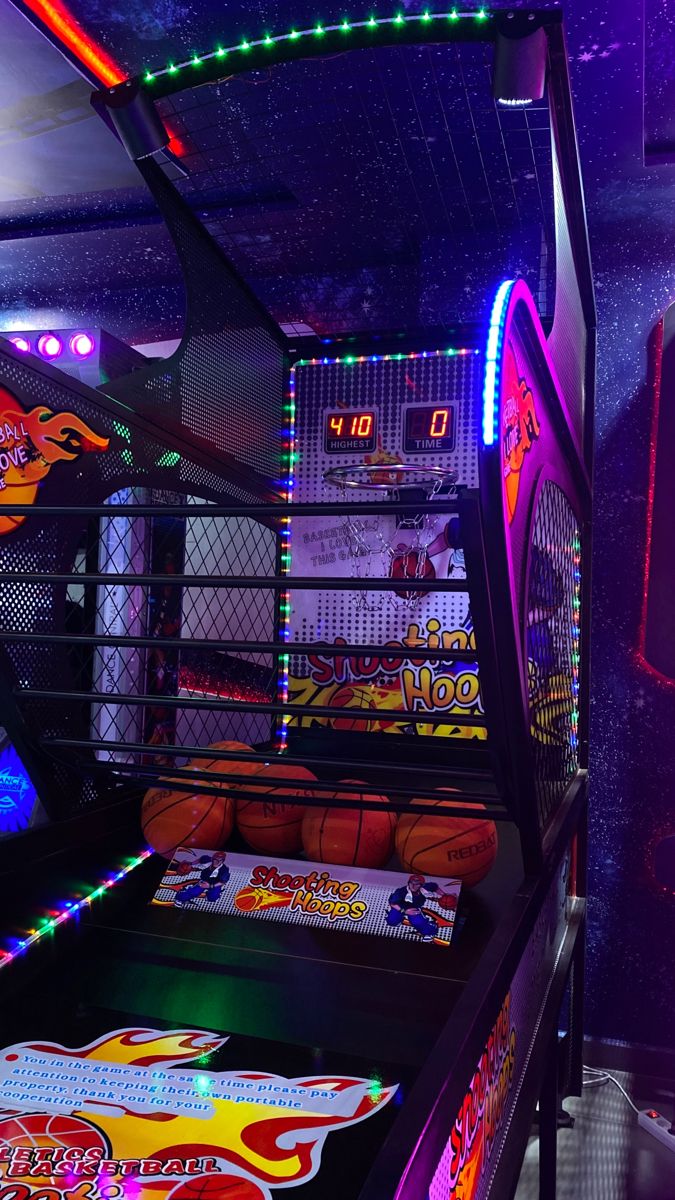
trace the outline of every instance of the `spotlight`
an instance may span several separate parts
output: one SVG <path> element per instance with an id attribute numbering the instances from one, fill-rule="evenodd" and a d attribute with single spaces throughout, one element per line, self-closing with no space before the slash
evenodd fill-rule
<path id="1" fill-rule="evenodd" d="M 499 104 L 511 107 L 522 107 L 542 98 L 544 94 L 547 54 L 547 38 L 543 27 L 529 32 L 526 25 L 513 13 L 508 13 L 501 23 L 496 37 L 493 82 L 493 96 Z"/>
<path id="2" fill-rule="evenodd" d="M 38 352 L 44 357 L 48 359 L 56 359 L 62 352 L 63 348 L 63 344 L 60 338 L 52 333 L 44 333 L 39 338 L 37 344 Z"/>
<path id="3" fill-rule="evenodd" d="M 9 338 L 8 340 L 14 345 L 16 349 L 22 353 L 29 353 L 31 349 L 30 341 L 26 338 L 20 335 L 16 335 Z"/>
<path id="4" fill-rule="evenodd" d="M 69 344 L 70 351 L 79 358 L 85 358 L 91 355 L 95 348 L 94 339 L 87 333 L 79 332 L 70 337 Z"/>

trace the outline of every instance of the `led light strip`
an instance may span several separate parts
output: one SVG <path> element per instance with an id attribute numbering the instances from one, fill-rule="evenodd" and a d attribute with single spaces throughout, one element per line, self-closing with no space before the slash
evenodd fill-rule
<path id="1" fill-rule="evenodd" d="M 496 294 L 491 314 L 487 343 L 483 397 L 482 437 L 484 446 L 492 446 L 497 438 L 499 377 L 498 363 L 501 352 L 506 314 L 511 291 L 516 281 L 508 280 L 501 284 Z"/>
<path id="2" fill-rule="evenodd" d="M 0 969 L 6 966 L 47 935 L 53 932 L 56 927 L 67 922 L 76 916 L 94 900 L 103 895 L 144 861 L 152 855 L 152 850 L 147 849 L 91 892 L 79 900 L 66 901 L 62 910 L 55 916 L 46 919 L 43 925 L 38 929 L 31 929 L 26 939 L 16 939 L 11 949 L 0 948 Z"/>
<path id="3" fill-rule="evenodd" d="M 213 51 L 201 55 L 195 54 L 190 58 L 156 70 L 146 70 L 143 75 L 144 82 L 148 83 L 167 75 L 173 75 L 186 68 L 195 68 L 212 61 L 226 58 L 229 54 L 245 54 L 257 47 L 271 47 L 308 38 L 320 38 L 330 33 L 340 33 L 345 35 L 358 30 L 373 30 L 417 24 L 429 24 L 433 22 L 487 21 L 491 14 L 483 8 L 476 10 L 460 11 L 456 9 L 437 13 L 426 11 L 421 14 L 406 14 L 400 12 L 391 17 L 372 17 L 359 21 L 350 21 L 346 19 L 336 24 L 318 24 L 312 27 L 300 30 L 293 29 L 287 33 L 275 35 L 266 34 L 261 38 L 250 40 L 245 39 L 237 44 L 225 47 L 220 45 Z"/>
<path id="4" fill-rule="evenodd" d="M 284 481 L 286 492 L 286 502 L 291 504 L 293 497 L 295 465 L 296 461 L 295 426 L 295 368 L 291 368 L 289 379 L 289 389 L 285 409 L 287 424 L 283 446 L 287 476 Z M 281 534 L 280 573 L 284 576 L 289 576 L 291 568 L 291 516 L 281 517 Z M 281 654 L 279 660 L 278 699 L 281 704 L 288 703 L 290 658 L 290 654 Z M 291 604 L 289 592 L 281 592 L 279 601 L 280 609 L 279 631 L 281 639 L 287 642 L 290 636 L 290 618 Z M 277 750 L 282 751 L 287 748 L 287 728 L 292 715 L 284 713 L 279 724 Z"/>
<path id="5" fill-rule="evenodd" d="M 348 365 L 361 364 L 367 362 L 383 362 L 458 356 L 476 355 L 480 354 L 480 350 L 473 348 L 449 348 L 442 350 L 388 354 L 380 355 L 376 354 L 355 356 L 350 355 L 334 358 L 325 357 L 297 360 L 295 367 L 311 365 L 333 365 L 337 364 Z"/>
<path id="6" fill-rule="evenodd" d="M 581 563 L 581 546 L 578 534 L 576 534 L 572 545 L 574 586 L 572 624 L 572 709 L 570 715 L 571 730 L 570 737 L 571 748 L 576 751 L 578 744 L 578 730 L 579 712 L 578 708 L 579 686 L 580 653 Z"/>

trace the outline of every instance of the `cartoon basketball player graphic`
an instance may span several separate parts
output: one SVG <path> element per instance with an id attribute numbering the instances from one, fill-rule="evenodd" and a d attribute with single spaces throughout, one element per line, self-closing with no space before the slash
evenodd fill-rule
<path id="1" fill-rule="evenodd" d="M 454 908 L 457 900 L 453 895 L 443 892 L 439 884 L 433 881 L 426 881 L 424 876 L 415 874 L 410 876 L 407 883 L 394 890 L 389 897 L 389 907 L 386 917 L 387 926 L 396 927 L 407 921 L 424 942 L 433 941 L 438 930 L 438 922 L 433 913 L 424 908 L 425 901 L 433 899 L 446 908 Z"/>
<path id="2" fill-rule="evenodd" d="M 224 885 L 230 880 L 230 871 L 226 862 L 227 854 L 223 851 L 217 851 L 210 854 L 201 856 L 194 866 L 202 866 L 198 879 L 192 882 L 189 881 L 179 889 L 173 904 L 179 908 L 194 900 L 202 898 L 214 904 L 220 899 Z"/>

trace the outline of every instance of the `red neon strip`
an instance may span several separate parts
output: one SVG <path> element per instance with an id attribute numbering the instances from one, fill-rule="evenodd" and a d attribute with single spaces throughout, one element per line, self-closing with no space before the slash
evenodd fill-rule
<path id="1" fill-rule="evenodd" d="M 661 681 L 675 687 L 675 682 L 651 665 L 645 657 L 650 568 L 651 562 L 653 521 L 658 427 L 660 408 L 662 365 L 664 330 L 664 321 L 662 317 L 655 328 L 652 370 L 653 374 L 653 405 L 651 426 L 647 506 L 645 556 L 641 620 L 638 634 L 637 657 L 641 666 Z"/>
<path id="2" fill-rule="evenodd" d="M 108 54 L 87 35 L 74 17 L 60 0 L 24 0 L 25 4 L 56 37 L 104 84 L 112 86 L 123 81 L 127 76 Z"/>

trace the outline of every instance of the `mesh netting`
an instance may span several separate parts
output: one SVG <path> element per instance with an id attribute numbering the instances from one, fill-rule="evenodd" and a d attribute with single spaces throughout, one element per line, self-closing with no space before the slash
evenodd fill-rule
<path id="1" fill-rule="evenodd" d="M 531 734 L 540 825 L 544 828 L 578 766 L 578 699 L 581 562 L 579 531 L 574 514 L 562 490 L 548 480 L 541 490 L 536 511 L 529 569 L 527 645 Z"/>

